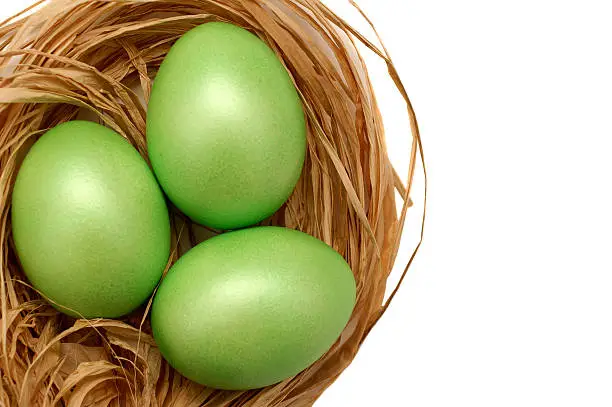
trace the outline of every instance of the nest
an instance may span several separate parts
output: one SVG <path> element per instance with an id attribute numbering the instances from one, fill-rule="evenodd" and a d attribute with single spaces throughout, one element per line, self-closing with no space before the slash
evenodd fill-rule
<path id="1" fill-rule="evenodd" d="M 1 366 L 0 405 L 32 406 L 310 406 L 350 363 L 366 336 L 389 304 L 384 298 L 387 279 L 394 264 L 407 211 L 415 164 L 421 149 L 416 119 L 404 88 L 385 49 L 377 47 L 317 0 L 54 0 L 0 24 L 0 148 Z M 299 229 L 330 244 L 348 261 L 357 279 L 357 303 L 349 324 L 333 347 L 313 365 L 292 378 L 266 388 L 241 392 L 210 389 L 183 378 L 163 360 L 150 334 L 148 319 L 150 302 L 121 320 L 76 320 L 57 312 L 29 285 L 20 268 L 12 243 L 10 217 L 11 189 L 21 161 L 31 144 L 46 130 L 62 122 L 85 116 L 109 127 L 128 139 L 147 160 L 145 127 L 146 107 L 155 73 L 172 44 L 186 31 L 207 21 L 225 21 L 246 28 L 266 42 L 284 63 L 299 91 L 307 117 L 307 155 L 302 176 L 291 198 L 274 216 L 263 223 Z M 406 101 L 412 132 L 412 149 L 405 158 L 410 161 L 407 186 L 403 185 L 387 157 L 382 121 L 364 63 L 355 43 L 361 42 L 386 62 L 391 77 Z M 168 267 L 187 249 L 214 232 L 193 224 L 172 207 L 173 250 Z M 398 215 L 396 195 L 404 201 Z"/>

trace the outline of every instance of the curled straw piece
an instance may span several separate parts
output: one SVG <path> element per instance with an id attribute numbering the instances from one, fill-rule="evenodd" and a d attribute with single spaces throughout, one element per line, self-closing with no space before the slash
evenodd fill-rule
<path id="1" fill-rule="evenodd" d="M 309 406 L 352 361 L 361 343 L 387 307 L 391 298 L 383 304 L 386 283 L 397 254 L 417 160 L 423 158 L 417 123 L 410 101 L 386 50 L 373 44 L 317 0 L 48 0 L 35 5 L 30 14 L 22 14 L 0 24 L 0 312 L 0 364 L 1 370 L 0 405 L 49 406 L 58 405 L 81 406 Z M 303 174 L 292 196 L 279 212 L 263 223 L 294 227 L 327 242 L 345 257 L 354 272 L 358 289 L 357 303 L 349 324 L 331 349 L 307 370 L 274 386 L 243 392 L 211 390 L 183 378 L 163 360 L 150 334 L 147 305 L 121 320 L 75 320 L 63 315 L 51 308 L 27 282 L 19 267 L 11 240 L 10 209 L 11 189 L 21 160 L 35 139 L 48 128 L 77 117 L 92 117 L 121 134 L 147 159 L 145 133 L 146 105 L 155 73 L 173 42 L 188 30 L 207 21 L 227 21 L 250 30 L 270 45 L 290 72 L 305 106 L 308 126 L 308 149 Z M 407 187 L 403 186 L 389 161 L 385 147 L 382 121 L 364 63 L 355 47 L 358 40 L 386 62 L 390 76 L 405 100 L 413 134 Z M 169 261 L 168 267 L 187 249 L 217 231 L 205 230 L 173 209 L 173 240 L 176 248 Z M 404 202 L 398 219 L 395 203 L 395 190 Z"/>

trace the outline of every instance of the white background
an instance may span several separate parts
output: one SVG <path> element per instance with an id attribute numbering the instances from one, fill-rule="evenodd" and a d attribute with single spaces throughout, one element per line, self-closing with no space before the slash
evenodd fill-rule
<path id="1" fill-rule="evenodd" d="M 355 361 L 317 403 L 315 407 L 375 406 L 448 407 L 459 406 L 482 407 L 612 407 L 612 194 L 612 63 L 611 59 L 612 15 L 608 1 L 360 0 L 360 4 L 374 21 L 402 76 L 417 113 L 423 138 L 430 185 L 425 243 L 395 301 L 365 343 Z M 402 174 L 406 173 L 410 142 L 403 104 L 386 77 L 384 66 L 370 54 L 365 53 L 385 118 L 392 159 Z M 420 216 L 418 206 L 411 212 L 399 264 L 407 261 Z M 367 34 L 368 29 L 344 0 L 326 2 Z M 1 1 L 0 16 L 17 10 L 30 1 Z"/>

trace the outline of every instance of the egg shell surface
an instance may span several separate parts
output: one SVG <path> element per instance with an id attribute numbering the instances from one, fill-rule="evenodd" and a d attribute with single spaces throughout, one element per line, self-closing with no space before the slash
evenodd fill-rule
<path id="1" fill-rule="evenodd" d="M 273 51 L 259 38 L 245 29 L 228 23 L 213 22 L 203 24 L 187 32 L 173 45 L 162 63 L 153 83 L 147 114 L 147 139 L 149 155 L 156 175 L 166 194 L 177 207 L 197 223 L 220 229 L 235 229 L 254 224 L 268 217 L 278 210 L 291 194 L 301 174 L 306 150 L 306 129 L 304 113 L 298 93 L 287 71 Z"/>
<path id="2" fill-rule="evenodd" d="M 151 318 L 154 337 L 164 358 L 183 375 L 197 382 L 214 388 L 240 390 L 256 388 L 270 385 L 297 374 L 321 357 L 337 339 L 347 323 L 354 307 L 356 294 L 355 280 L 349 266 L 340 254 L 323 242 L 302 232 L 280 227 L 256 227 L 227 233 L 212 238 L 192 248 L 175 263 L 160 285 L 153 302 Z"/>
<path id="3" fill-rule="evenodd" d="M 28 279 L 58 309 L 73 316 L 114 318 L 129 313 L 145 301 L 150 295 L 161 277 L 169 256 L 170 244 L 170 228 L 168 212 L 163 194 L 146 162 L 129 142 L 115 132 L 99 124 L 85 121 L 71 121 L 59 125 L 48 131 L 35 143 L 27 154 L 16 177 L 12 198 L 12 233 L 19 260 Z"/>

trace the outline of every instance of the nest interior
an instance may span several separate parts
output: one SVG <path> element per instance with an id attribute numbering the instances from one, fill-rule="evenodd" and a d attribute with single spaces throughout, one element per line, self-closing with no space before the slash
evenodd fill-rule
<path id="1" fill-rule="evenodd" d="M 1 265 L 0 404 L 28 406 L 310 406 L 350 363 L 364 339 L 391 301 L 384 301 L 385 286 L 397 254 L 409 200 L 416 159 L 421 151 L 416 119 L 403 86 L 384 47 L 375 46 L 318 0 L 122 0 L 106 1 L 78 0 L 49 0 L 36 9 L 0 23 L 0 249 Z M 290 199 L 273 217 L 262 223 L 296 228 L 327 242 L 347 260 L 357 278 L 357 303 L 350 321 L 334 346 L 314 364 L 296 376 L 266 388 L 242 392 L 212 390 L 185 379 L 163 360 L 150 334 L 148 319 L 150 302 L 121 320 L 76 320 L 57 312 L 29 285 L 21 270 L 12 244 L 10 217 L 11 188 L 20 164 L 32 143 L 46 130 L 66 120 L 86 117 L 108 126 L 126 138 L 147 159 L 145 127 L 146 107 L 157 68 L 174 42 L 189 29 L 209 21 L 227 21 L 245 28 L 259 36 L 273 49 L 289 71 L 300 94 L 307 118 L 307 154 L 302 176 Z M 382 120 L 357 42 L 362 43 L 386 62 L 391 77 L 405 99 L 411 124 L 412 150 L 405 153 L 411 169 L 405 186 L 393 169 L 386 152 Z M 217 231 L 203 229 L 172 208 L 173 250 L 168 267 L 186 250 Z M 397 191 L 403 201 L 399 214 L 395 202 Z"/>

